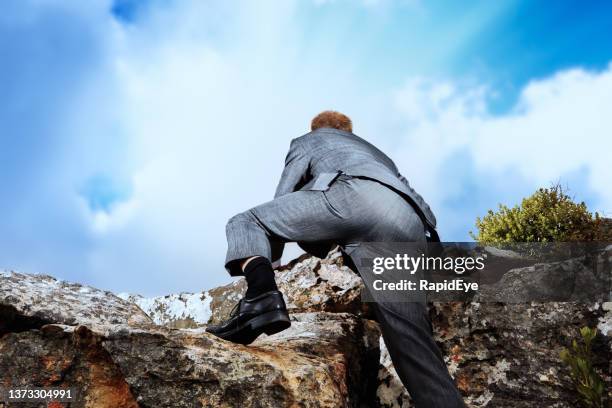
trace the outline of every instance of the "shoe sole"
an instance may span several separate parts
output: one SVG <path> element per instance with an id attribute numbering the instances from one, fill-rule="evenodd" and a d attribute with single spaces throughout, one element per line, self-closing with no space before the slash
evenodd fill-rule
<path id="1" fill-rule="evenodd" d="M 288 315 L 286 311 L 278 310 L 264 313 L 250 320 L 241 326 L 229 333 L 220 334 L 219 337 L 237 343 L 246 345 L 251 343 L 264 332 L 268 335 L 272 335 L 282 331 L 290 327 L 291 323 Z"/>

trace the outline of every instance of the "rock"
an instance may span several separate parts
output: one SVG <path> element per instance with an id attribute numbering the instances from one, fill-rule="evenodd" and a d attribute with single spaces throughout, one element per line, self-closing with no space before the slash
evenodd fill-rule
<path id="1" fill-rule="evenodd" d="M 332 252 L 328 258 L 324 259 L 303 255 L 295 261 L 277 271 L 276 280 L 280 290 L 284 294 L 289 312 L 299 312 L 320 311 L 342 313 L 352 313 L 358 315 L 368 315 L 367 307 L 361 303 L 361 293 L 363 284 L 359 276 L 342 264 L 342 258 L 339 252 Z M 246 289 L 243 279 L 231 284 L 210 290 L 212 314 L 209 323 L 216 323 L 226 318 L 234 304 L 241 298 Z"/>
<path id="2" fill-rule="evenodd" d="M 244 291 L 242 280 L 197 294 L 180 294 L 148 299 L 135 295 L 118 297 L 108 292 L 55 280 L 49 276 L 0 273 L 0 385 L 74 386 L 80 390 L 82 398 L 77 407 L 315 407 L 410 407 L 411 401 L 398 378 L 366 306 L 360 302 L 361 280 L 343 265 L 337 252 L 325 259 L 303 256 L 278 272 L 277 279 L 292 312 L 292 328 L 272 336 L 262 336 L 251 346 L 234 345 L 204 333 L 204 323 L 222 320 Z M 577 338 L 580 326 L 599 327 L 600 333 L 594 342 L 595 365 L 609 389 L 612 384 L 610 373 L 612 312 L 609 299 L 601 302 L 528 302 L 509 304 L 486 300 L 486 289 L 470 301 L 431 303 L 430 310 L 434 334 L 468 407 L 579 407 L 579 396 L 558 353 Z M 509 267 L 488 294 L 511 289 L 515 294 L 525 282 L 537 283 L 541 292 L 553 295 L 557 284 L 571 274 L 584 274 L 577 265 L 541 264 L 535 269 L 506 254 L 490 255 Z M 610 257 L 603 256 L 596 259 L 598 280 L 609 275 Z M 152 314 L 150 320 L 140 308 Z"/>
<path id="3" fill-rule="evenodd" d="M 541 406 L 552 407 L 578 407 L 579 397 L 559 356 L 560 351 L 578 337 L 579 328 L 585 326 L 595 327 L 605 312 L 600 304 L 591 305 L 575 302 L 557 302 L 516 304 L 463 302 L 433 304 L 430 311 L 436 339 L 447 358 L 447 364 L 469 406 L 476 407 L 492 406 L 509 407 L 532 407 L 535 401 Z M 600 335 L 594 349 L 596 357 L 595 363 L 609 386 L 612 382 L 609 370 L 611 337 Z"/>
<path id="4" fill-rule="evenodd" d="M 306 315 L 294 315 L 293 327 L 276 340 L 274 336 L 258 340 L 256 345 L 246 347 L 225 342 L 204 333 L 202 329 L 149 332 L 120 332 L 109 336 L 103 345 L 125 374 L 126 379 L 144 406 L 189 407 L 193 406 L 220 407 L 256 406 L 261 407 L 296 406 L 356 406 L 365 401 L 363 395 L 368 383 L 374 386 L 375 377 L 368 378 L 365 363 L 370 353 L 374 352 L 376 361 L 378 356 L 377 347 L 372 351 L 364 340 L 364 327 L 359 320 L 349 315 L 330 315 L 319 313 Z"/>
<path id="5" fill-rule="evenodd" d="M 484 248 L 485 252 L 494 257 L 510 259 L 516 259 L 520 260 L 524 257 L 517 252 L 511 250 L 498 247 L 494 246 L 485 246 Z"/>
<path id="6" fill-rule="evenodd" d="M 597 327 L 600 332 L 605 336 L 612 337 L 612 302 L 604 302 L 602 305 L 602 310 L 605 312 L 603 316 L 600 316 L 599 321 Z"/>
<path id="7" fill-rule="evenodd" d="M 314 275 L 316 280 L 298 287 L 326 295 L 331 299 L 327 303 L 336 313 L 322 311 L 292 314 L 292 328 L 274 336 L 264 336 L 248 347 L 223 341 L 205 332 L 202 327 L 194 329 L 176 329 L 180 318 L 200 326 L 215 295 L 172 295 L 151 301 L 135 295 L 119 297 L 90 287 L 60 281 L 48 276 L 3 272 L 0 276 L 0 383 L 4 387 L 20 386 L 71 387 L 78 391 L 78 399 L 72 407 L 222 407 L 245 406 L 269 407 L 288 406 L 356 407 L 373 406 L 379 357 L 378 341 L 380 334 L 376 324 L 352 314 L 340 312 L 343 308 L 354 311 L 342 303 L 343 296 L 359 294 L 353 285 L 359 280 L 338 281 L 338 277 L 328 275 L 341 269 L 333 259 L 322 261 L 309 260 L 305 265 L 281 272 L 285 284 L 293 284 L 308 272 Z M 292 310 L 315 308 L 315 299 L 308 299 L 304 293 L 289 298 Z M 216 289 L 217 296 L 222 292 L 224 301 L 232 297 L 230 289 Z M 154 322 L 135 303 L 155 312 Z"/>
<path id="8" fill-rule="evenodd" d="M 8 333 L 0 337 L 0 385 L 6 388 L 41 387 L 70 387 L 77 391 L 75 407 L 118 408 L 139 408 L 138 402 L 122 372 L 102 346 L 102 338 L 83 326 L 44 325 L 40 329 Z"/>
<path id="9" fill-rule="evenodd" d="M 57 323 L 69 325 L 82 325 L 101 330 L 110 325 L 124 324 L 137 326 L 151 324 L 151 319 L 135 304 L 120 298 L 110 292 L 79 284 L 62 281 L 47 275 L 24 274 L 8 271 L 0 271 L 0 332 L 24 330 L 35 327 L 39 327 L 47 323 Z"/>
<path id="10" fill-rule="evenodd" d="M 378 386 L 376 391 L 377 405 L 382 408 L 403 408 L 413 406 L 410 396 L 404 387 L 399 377 L 396 372 L 385 344 L 381 336 L 380 341 L 380 361 L 378 375 Z"/>
<path id="11" fill-rule="evenodd" d="M 584 256 L 556 262 L 544 263 L 538 263 L 528 266 L 506 270 L 500 280 L 492 284 L 481 285 L 479 292 L 472 299 L 477 302 L 494 302 L 521 303 L 535 301 L 543 302 L 570 301 L 594 302 L 607 300 L 610 296 L 610 285 L 611 281 L 610 266 L 612 262 L 612 250 L 599 251 L 590 256 Z"/>
<path id="12" fill-rule="evenodd" d="M 276 278 L 279 288 L 284 294 L 288 309 L 292 312 L 326 311 L 333 312 L 345 312 L 360 315 L 368 315 L 368 308 L 360 302 L 361 292 L 363 285 L 360 278 L 342 263 L 340 252 L 333 252 L 329 257 L 323 260 L 305 255 L 278 270 L 276 274 Z M 151 317 L 155 323 L 176 328 L 192 328 L 201 327 L 208 323 L 217 323 L 225 319 L 246 290 L 244 278 L 227 285 L 196 293 L 185 293 L 149 298 L 145 298 L 139 295 L 119 294 L 122 298 L 135 303 Z"/>
<path id="13" fill-rule="evenodd" d="M 193 328 L 201 326 L 208 322 L 211 316 L 211 307 L 212 297 L 207 290 L 199 293 L 184 293 L 148 298 L 139 295 L 120 293 L 118 296 L 139 306 L 156 324 L 166 326 L 172 328 Z"/>
<path id="14" fill-rule="evenodd" d="M 171 329 L 161 326 L 142 328 L 118 325 L 103 334 L 92 331 L 83 326 L 47 325 L 38 330 L 6 334 L 0 338 L 0 383 L 7 387 L 24 385 L 39 386 L 72 387 L 78 390 L 79 398 L 72 407 L 281 407 L 285 406 L 324 407 L 347 407 L 370 406 L 376 383 L 376 365 L 378 361 L 378 345 L 371 340 L 380 336 L 376 328 L 349 314 L 310 313 L 293 315 L 292 329 L 283 332 L 282 337 L 272 336 L 258 340 L 256 344 L 248 347 L 223 341 L 199 329 Z"/>

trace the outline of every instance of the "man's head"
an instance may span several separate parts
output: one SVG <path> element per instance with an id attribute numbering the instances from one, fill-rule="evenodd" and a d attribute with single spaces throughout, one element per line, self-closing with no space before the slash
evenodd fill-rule
<path id="1" fill-rule="evenodd" d="M 351 119 L 347 116 L 339 112 L 335 111 L 325 111 L 320 113 L 312 119 L 311 126 L 312 131 L 325 127 L 337 129 L 349 132 L 352 132 L 352 124 Z"/>

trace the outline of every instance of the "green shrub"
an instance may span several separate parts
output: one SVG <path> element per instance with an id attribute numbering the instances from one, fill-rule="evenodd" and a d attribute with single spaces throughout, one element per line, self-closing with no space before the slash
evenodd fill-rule
<path id="1" fill-rule="evenodd" d="M 478 217 L 476 221 L 477 235 L 470 232 L 471 237 L 482 243 L 491 244 L 500 244 L 522 242 L 543 242 L 597 241 L 610 239 L 609 234 L 602 226 L 602 220 L 597 213 L 591 215 L 584 202 L 576 203 L 566 194 L 560 186 L 556 185 L 550 188 L 540 188 L 531 196 L 522 200 L 521 205 L 510 208 L 500 203 L 498 212 L 489 211 L 482 219 Z"/>
<path id="2" fill-rule="evenodd" d="M 593 366 L 593 357 L 591 347 L 592 340 L 597 336 L 597 328 L 584 327 L 580 329 L 581 339 L 580 343 L 573 339 L 571 349 L 565 348 L 561 351 L 560 356 L 561 360 L 568 366 L 570 373 L 572 379 L 585 407 L 601 408 L 605 407 L 606 391 L 605 385 L 601 377 L 595 370 Z"/>

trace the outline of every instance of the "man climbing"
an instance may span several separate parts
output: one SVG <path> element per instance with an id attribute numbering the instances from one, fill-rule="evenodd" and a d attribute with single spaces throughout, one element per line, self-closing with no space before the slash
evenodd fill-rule
<path id="1" fill-rule="evenodd" d="M 325 111 L 316 116 L 311 123 L 311 132 L 292 141 L 274 199 L 231 218 L 226 227 L 228 246 L 226 268 L 232 276 L 245 276 L 248 290 L 224 323 L 206 328 L 210 332 L 229 341 L 245 344 L 251 343 L 262 333 L 273 334 L 288 328 L 290 321 L 283 298 L 275 282 L 273 264 L 280 260 L 285 242 L 297 242 L 305 251 L 322 258 L 337 244 L 354 271 L 360 258 L 360 242 L 423 242 L 437 239 L 435 216 L 421 196 L 412 189 L 390 158 L 370 143 L 352 133 L 352 122 L 346 115 L 333 111 Z M 460 407 L 464 406 L 433 337 L 425 303 L 421 301 L 404 302 L 379 302 L 373 306 L 396 371 L 418 407 Z"/>

